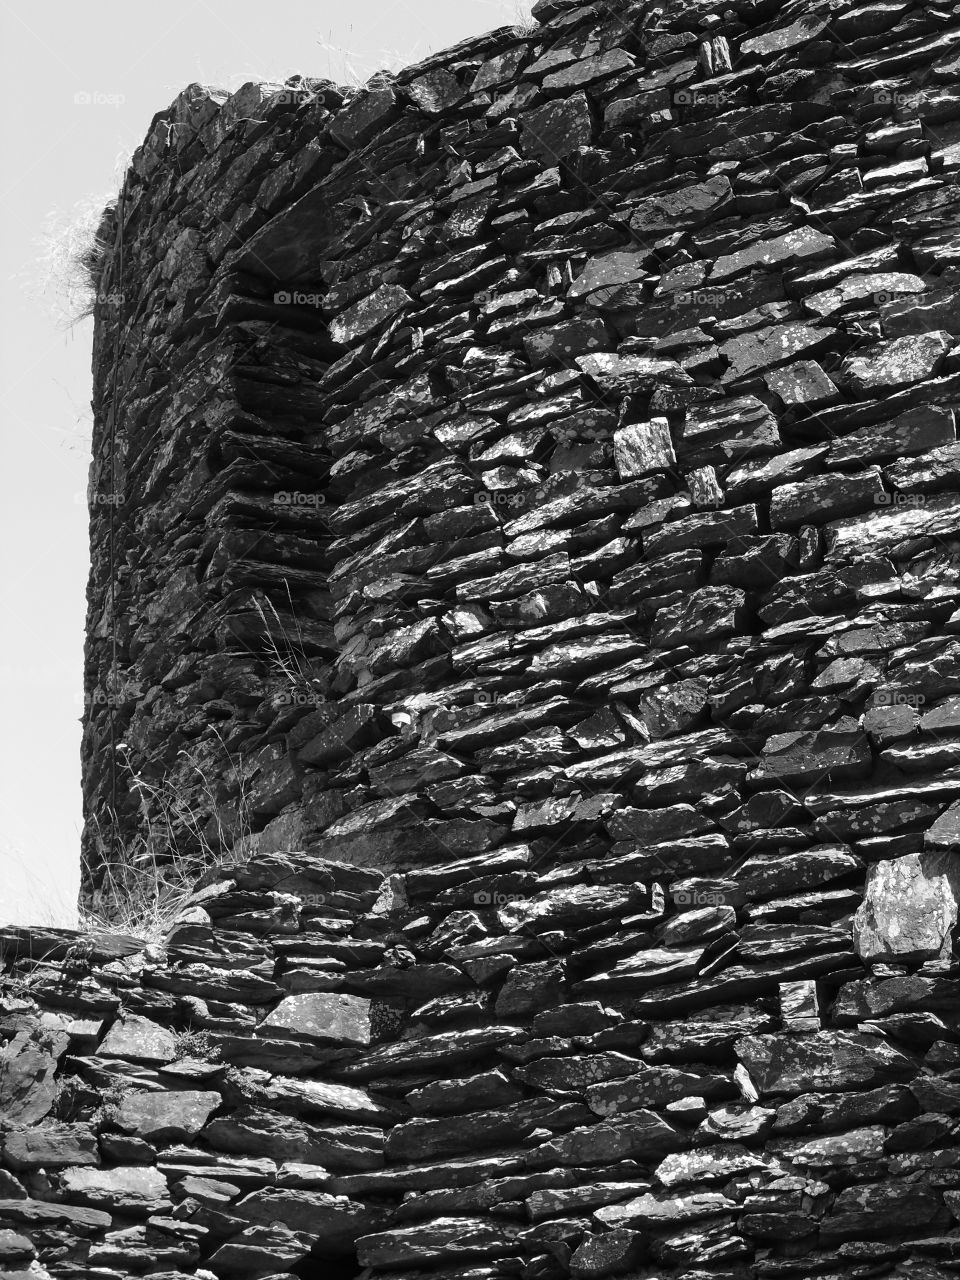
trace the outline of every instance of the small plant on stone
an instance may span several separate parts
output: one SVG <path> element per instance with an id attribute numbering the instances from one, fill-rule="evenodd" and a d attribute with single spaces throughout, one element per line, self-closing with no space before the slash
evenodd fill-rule
<path id="1" fill-rule="evenodd" d="M 250 827 L 241 760 L 230 761 L 240 789 L 235 820 L 228 831 L 212 780 L 196 757 L 184 751 L 185 776 L 195 775 L 200 781 L 189 794 L 184 783 L 165 778 L 152 782 L 134 768 L 128 745 L 120 743 L 117 749 L 120 764 L 138 808 L 139 822 L 134 838 L 119 846 L 113 829 L 105 831 L 96 823 L 93 864 L 100 881 L 85 905 L 83 926 L 129 934 L 151 944 L 163 942 L 175 922 L 188 908 L 200 880 L 207 872 L 245 861 Z"/>
<path id="2" fill-rule="evenodd" d="M 220 1046 L 215 1042 L 211 1033 L 203 1030 L 187 1030 L 175 1033 L 174 1038 L 174 1050 L 177 1060 L 215 1061 L 219 1059 L 220 1053 Z"/>
<path id="3" fill-rule="evenodd" d="M 58 211 L 49 215 L 40 235 L 36 287 L 41 295 L 47 295 L 48 303 L 55 310 L 58 323 L 66 329 L 93 315 L 97 305 L 115 306 L 117 299 L 102 290 L 106 266 L 114 251 L 113 223 L 117 197 L 98 196 L 79 203 L 69 212 Z"/>
<path id="4" fill-rule="evenodd" d="M 129 1088 L 128 1083 L 117 1080 L 100 1090 L 100 1105 L 94 1118 L 97 1129 L 116 1127 L 119 1119 L 120 1108 Z"/>
<path id="5" fill-rule="evenodd" d="M 531 9 L 533 5 L 525 0 L 514 0 L 515 18 L 512 31 L 518 36 L 527 36 L 535 34 L 540 31 L 540 25 L 532 16 Z"/>
<path id="6" fill-rule="evenodd" d="M 297 638 L 292 637 L 274 605 L 269 599 L 262 600 L 254 597 L 253 604 L 262 624 L 267 647 L 267 661 L 287 687 L 296 705 L 318 705 L 326 701 L 320 682 L 312 673 L 312 665 L 306 656 L 304 644 L 292 598 L 287 589 L 291 615 L 297 628 Z"/>

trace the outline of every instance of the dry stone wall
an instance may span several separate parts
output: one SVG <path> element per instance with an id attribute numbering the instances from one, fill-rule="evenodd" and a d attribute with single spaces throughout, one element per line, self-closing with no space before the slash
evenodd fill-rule
<path id="1" fill-rule="evenodd" d="M 29 1274 L 432 1277 L 436 1280 L 906 1276 L 930 1280 L 960 1271 L 960 985 L 953 948 L 960 886 L 960 454 L 954 420 L 960 393 L 960 5 L 906 3 L 576 4 L 544 0 L 535 27 L 497 31 L 355 93 L 307 79 L 220 95 L 194 86 L 157 118 L 101 231 L 108 250 L 97 311 L 85 766 L 85 895 L 128 875 L 204 873 L 198 893 L 164 940 L 4 931 L 0 1034 L 0 1264 Z"/>

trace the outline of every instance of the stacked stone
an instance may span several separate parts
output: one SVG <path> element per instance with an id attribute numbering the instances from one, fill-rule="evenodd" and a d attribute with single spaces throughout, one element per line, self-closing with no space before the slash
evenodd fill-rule
<path id="1" fill-rule="evenodd" d="M 135 1166 L 157 1191 L 147 1217 L 89 1221 L 93 1249 L 47 1218 L 38 1247 L 52 1274 L 128 1274 L 160 1263 L 229 1275 L 308 1274 L 340 1255 L 380 1274 L 485 1277 L 947 1275 L 956 1271 L 958 992 L 954 954 L 960 790 L 960 454 L 954 422 L 960 387 L 958 4 L 577 4 L 545 0 L 538 27 L 496 32 L 352 94 L 315 81 L 246 88 L 230 99 L 192 87 L 154 126 L 106 230 L 124 225 L 103 279 L 95 357 L 97 423 L 85 758 L 87 892 L 103 873 L 98 831 L 136 851 L 143 831 L 134 773 L 155 801 L 172 861 L 251 858 L 230 882 L 212 872 L 202 914 L 177 926 L 166 952 L 94 953 L 95 975 L 78 984 L 29 958 L 37 938 L 7 940 L 24 993 L 6 1015 L 7 1057 L 60 1052 L 79 1099 L 14 1121 L 19 1131 L 51 1114 L 88 1128 L 93 1180 Z M 143 1092 L 209 1094 L 173 1132 L 143 1137 L 99 1109 L 117 1074 Z M 87 1194 L 15 1161 L 7 1219 L 15 1230 L 37 1202 L 101 1213 Z M 216 1061 L 171 1068 L 170 1031 L 210 1036 Z M 134 1016 L 162 1026 L 160 1054 L 114 1050 Z"/>
<path id="2" fill-rule="evenodd" d="M 693 802 L 701 823 L 775 832 L 767 842 L 854 839 L 868 860 L 910 851 L 956 796 L 953 617 L 956 591 L 956 218 L 960 99 L 953 87 L 957 26 L 950 8 L 836 5 L 830 15 L 742 3 L 737 8 L 541 5 L 545 28 L 493 34 L 347 99 L 329 86 L 250 86 L 223 102 L 193 87 L 156 123 L 123 195 L 124 243 L 106 269 L 96 351 L 97 419 L 85 768 L 88 890 L 116 831 L 127 849 L 143 839 L 143 787 L 161 790 L 186 854 L 336 846 L 393 866 L 433 851 L 480 852 L 523 833 L 579 850 L 585 822 L 600 853 L 630 837 L 619 809 Z M 115 370 L 119 370 L 118 425 L 110 429 Z"/>
<path id="3" fill-rule="evenodd" d="M 960 1270 L 960 982 L 935 961 L 928 901 L 903 882 L 882 926 L 870 893 L 858 911 L 855 953 L 847 914 L 860 897 L 852 854 L 755 859 L 748 873 L 673 893 L 695 905 L 677 912 L 648 897 L 626 859 L 538 871 L 528 844 L 392 876 L 303 854 L 269 855 L 204 890 L 161 947 L 129 938 L 5 929 L 0 940 L 0 1266 L 16 1275 L 113 1280 L 131 1275 L 245 1277 L 369 1276 L 372 1280 L 487 1280 L 510 1276 L 559 1280 L 627 1274 L 636 1280 L 874 1275 L 944 1278 Z M 955 924 L 958 883 L 944 867 L 939 898 Z M 871 960 L 881 940 L 910 970 Z"/>

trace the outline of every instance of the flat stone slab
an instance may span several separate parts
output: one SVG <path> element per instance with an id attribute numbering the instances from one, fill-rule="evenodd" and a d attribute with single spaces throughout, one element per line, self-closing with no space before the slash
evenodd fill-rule
<path id="1" fill-rule="evenodd" d="M 135 1092 L 124 1097 L 118 1109 L 117 1122 L 123 1131 L 153 1141 L 183 1141 L 196 1137 L 215 1110 L 223 1104 L 219 1091 L 184 1091 L 159 1093 Z"/>
<path id="2" fill-rule="evenodd" d="M 885 959 L 917 962 L 949 954 L 951 935 L 957 923 L 960 898 L 960 856 L 952 853 L 914 853 L 898 859 L 878 862 L 869 868 L 864 900 L 856 914 L 854 924 L 854 941 L 857 952 L 864 960 Z"/>
<path id="3" fill-rule="evenodd" d="M 290 996 L 281 1002 L 260 1024 L 258 1030 L 262 1034 L 297 1037 L 332 1044 L 366 1046 L 371 1040 L 370 1001 L 360 997 L 341 994 L 313 993 Z"/>

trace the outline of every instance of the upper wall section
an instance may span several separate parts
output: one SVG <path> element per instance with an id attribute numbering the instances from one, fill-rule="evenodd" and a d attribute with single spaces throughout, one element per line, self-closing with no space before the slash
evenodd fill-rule
<path id="1" fill-rule="evenodd" d="M 947 807 L 960 796 L 952 709 L 960 506 L 956 438 L 960 161 L 960 5 L 819 4 L 538 4 L 542 27 L 500 30 L 350 95 L 322 81 L 248 86 L 228 99 L 192 86 L 155 124 L 102 231 L 113 247 L 103 272 L 94 357 L 95 418 L 84 763 L 86 892 L 98 885 L 107 862 L 141 865 L 296 847 L 389 869 L 529 841 L 540 863 L 628 855 L 639 842 L 687 841 L 668 860 L 671 875 L 725 875 L 743 850 L 821 849 L 826 841 L 853 846 L 845 871 L 951 839 Z"/>

